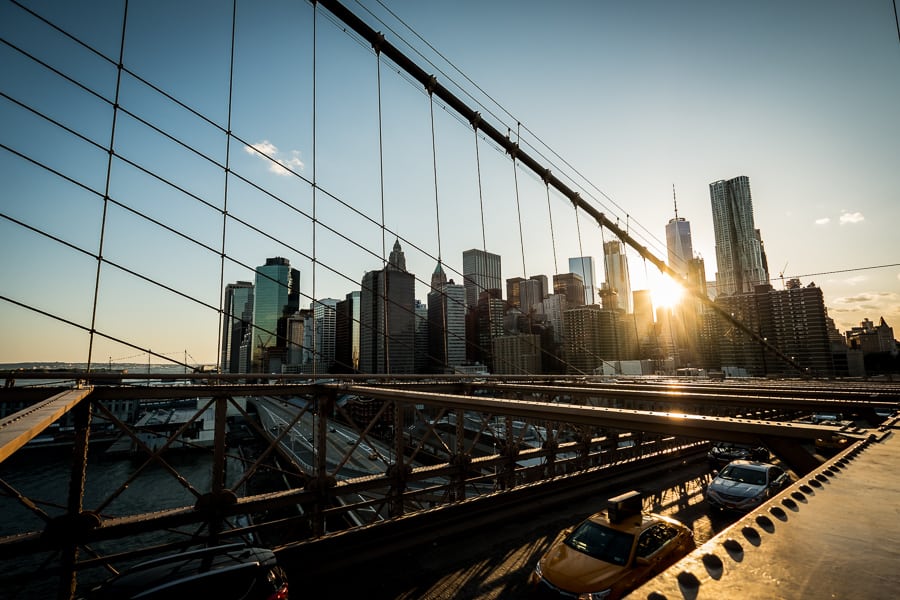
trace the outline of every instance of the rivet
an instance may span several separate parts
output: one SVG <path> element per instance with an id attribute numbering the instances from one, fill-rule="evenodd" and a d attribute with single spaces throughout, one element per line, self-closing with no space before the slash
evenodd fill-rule
<path id="1" fill-rule="evenodd" d="M 677 579 L 680 585 L 686 588 L 691 589 L 695 589 L 699 588 L 700 584 L 699 580 L 694 574 L 687 571 L 683 571 L 677 575 Z"/>
<path id="2" fill-rule="evenodd" d="M 781 508 L 777 506 L 772 506 L 769 510 L 774 516 L 780 520 L 785 521 L 787 520 L 787 513 Z"/>
<path id="3" fill-rule="evenodd" d="M 705 554 L 702 558 L 702 562 L 703 562 L 708 574 L 714 579 L 718 580 L 722 577 L 724 570 L 724 564 L 720 558 L 713 554 Z"/>
<path id="4" fill-rule="evenodd" d="M 752 527 L 746 526 L 742 528 L 742 533 L 747 540 L 752 544 L 756 546 L 760 545 L 761 541 L 761 537 L 758 531 Z"/>
<path id="5" fill-rule="evenodd" d="M 762 528 L 769 533 L 773 533 L 775 529 L 774 522 L 765 515 L 758 515 L 755 520 L 758 525 Z"/>

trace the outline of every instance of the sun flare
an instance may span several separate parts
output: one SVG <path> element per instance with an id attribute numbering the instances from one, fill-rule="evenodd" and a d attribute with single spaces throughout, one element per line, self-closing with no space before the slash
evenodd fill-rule
<path id="1" fill-rule="evenodd" d="M 680 302 L 684 294 L 684 290 L 682 286 L 671 279 L 667 277 L 662 277 L 654 286 L 651 290 L 651 294 L 654 306 L 657 308 L 673 308 Z"/>

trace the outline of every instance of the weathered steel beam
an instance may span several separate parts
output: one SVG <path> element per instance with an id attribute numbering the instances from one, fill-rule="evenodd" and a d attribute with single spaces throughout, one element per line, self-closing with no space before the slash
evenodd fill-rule
<path id="1" fill-rule="evenodd" d="M 773 436 L 806 441 L 835 432 L 833 427 L 801 423 L 781 423 L 748 419 L 650 411 L 644 411 L 558 403 L 551 403 L 456 395 L 351 385 L 341 388 L 348 392 L 379 399 L 431 404 L 466 410 L 516 416 L 541 420 L 553 420 L 597 426 L 710 439 L 732 440 L 738 442 L 755 442 L 762 436 Z"/>
<path id="2" fill-rule="evenodd" d="M 78 388 L 59 393 L 47 399 L 8 416 L 0 421 L 0 462 L 4 461 L 25 444 L 36 437 L 49 426 L 84 400 L 92 393 L 93 388 Z"/>

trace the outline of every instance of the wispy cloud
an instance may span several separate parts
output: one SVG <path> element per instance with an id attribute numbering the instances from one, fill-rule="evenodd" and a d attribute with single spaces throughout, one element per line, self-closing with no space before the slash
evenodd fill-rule
<path id="1" fill-rule="evenodd" d="M 287 176 L 292 172 L 302 171 L 304 167 L 299 151 L 295 150 L 285 153 L 281 152 L 276 146 L 267 140 L 243 147 L 248 154 L 255 155 L 261 158 L 268 157 L 269 161 L 269 165 L 268 170 L 276 175 Z"/>
<path id="2" fill-rule="evenodd" d="M 818 225 L 824 225 L 829 223 L 831 219 L 828 217 L 823 217 L 825 218 L 820 218 L 815 220 L 815 224 Z"/>
<path id="3" fill-rule="evenodd" d="M 865 217 L 859 212 L 846 212 L 846 211 L 841 214 L 840 219 L 840 225 L 849 224 L 855 224 L 864 221 Z"/>

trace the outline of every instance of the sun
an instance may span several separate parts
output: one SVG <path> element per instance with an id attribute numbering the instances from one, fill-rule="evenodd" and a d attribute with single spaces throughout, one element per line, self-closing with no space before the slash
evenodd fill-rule
<path id="1" fill-rule="evenodd" d="M 680 302 L 684 295 L 684 288 L 678 283 L 669 277 L 663 277 L 656 281 L 651 290 L 651 294 L 654 306 L 657 308 L 673 308 Z"/>

